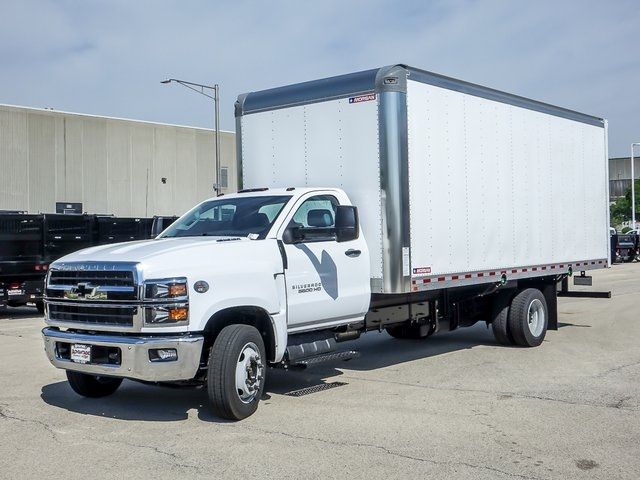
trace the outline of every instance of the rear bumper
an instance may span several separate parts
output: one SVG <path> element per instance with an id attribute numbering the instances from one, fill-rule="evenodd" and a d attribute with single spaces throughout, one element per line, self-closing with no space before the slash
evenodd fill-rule
<path id="1" fill-rule="evenodd" d="M 144 336 L 98 335 L 64 331 L 48 327 L 42 331 L 47 356 L 52 364 L 58 368 L 91 374 L 130 378 L 152 382 L 167 381 L 190 380 L 195 377 L 199 368 L 204 339 L 202 335 L 170 336 Z M 76 363 L 60 354 L 63 348 L 71 344 L 80 344 L 119 350 L 119 364 L 93 362 L 87 363 Z M 149 353 L 153 349 L 176 349 L 177 359 L 173 361 L 151 361 Z"/>
<path id="2" fill-rule="evenodd" d="M 9 303 L 19 305 L 34 302 L 42 301 L 43 283 L 41 280 L 31 280 L 21 281 L 17 287 L 18 288 L 11 288 L 11 284 L 16 282 L 12 279 L 9 281 L 3 281 L 3 287 L 6 295 L 5 300 Z"/>

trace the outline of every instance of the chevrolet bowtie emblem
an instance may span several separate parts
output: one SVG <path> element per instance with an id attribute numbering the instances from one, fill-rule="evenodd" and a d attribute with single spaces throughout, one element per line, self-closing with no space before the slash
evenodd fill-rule
<path id="1" fill-rule="evenodd" d="M 77 286 L 72 288 L 71 290 L 65 291 L 63 297 L 66 299 L 76 300 L 80 299 L 91 300 L 107 300 L 107 292 L 98 292 L 98 287 L 92 287 L 91 285 L 84 283 L 79 283 Z"/>

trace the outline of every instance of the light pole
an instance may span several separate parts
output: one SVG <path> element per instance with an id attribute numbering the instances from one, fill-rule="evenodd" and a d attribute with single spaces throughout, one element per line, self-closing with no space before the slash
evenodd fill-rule
<path id="1" fill-rule="evenodd" d="M 163 84 L 168 84 L 172 82 L 176 82 L 192 90 L 209 98 L 213 99 L 215 108 L 215 180 L 214 189 L 218 195 L 220 192 L 220 141 L 219 118 L 219 85 L 215 84 L 212 86 L 195 83 L 173 78 L 169 78 L 160 82 Z M 213 91 L 213 96 L 205 92 L 205 89 Z"/>
<path id="2" fill-rule="evenodd" d="M 631 146 L 631 197 L 632 215 L 631 219 L 632 223 L 632 229 L 636 230 L 635 202 L 635 183 L 634 160 L 634 146 L 640 146 L 640 143 L 632 143 Z"/>

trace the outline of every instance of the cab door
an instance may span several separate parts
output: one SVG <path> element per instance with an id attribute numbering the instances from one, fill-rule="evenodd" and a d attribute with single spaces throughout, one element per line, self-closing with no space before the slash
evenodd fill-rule
<path id="1" fill-rule="evenodd" d="M 288 331 L 299 331 L 340 324 L 362 319 L 368 308 L 370 300 L 370 267 L 367 246 L 361 233 L 357 238 L 348 241 L 338 242 L 335 233 L 335 223 L 336 213 L 339 202 L 335 196 L 326 194 L 310 196 L 302 201 L 294 212 L 287 224 L 287 233 L 282 237 L 288 265 L 285 274 L 287 293 L 288 315 Z"/>

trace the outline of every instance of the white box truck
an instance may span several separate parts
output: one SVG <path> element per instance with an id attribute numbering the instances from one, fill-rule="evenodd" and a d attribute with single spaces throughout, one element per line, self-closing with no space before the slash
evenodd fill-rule
<path id="1" fill-rule="evenodd" d="M 483 321 L 491 325 L 498 343 L 539 346 L 548 329 L 557 329 L 557 285 L 574 272 L 608 267 L 607 124 L 601 119 L 402 65 L 398 65 L 241 95 L 236 104 L 238 155 L 243 191 L 213 198 L 194 207 L 154 240 L 95 247 L 72 254 L 52 264 L 47 275 L 45 349 L 53 365 L 65 369 L 72 388 L 81 395 L 92 397 L 112 394 L 124 378 L 159 383 L 206 384 L 212 409 L 222 417 L 241 420 L 255 411 L 263 391 L 268 366 L 301 367 L 324 361 L 351 358 L 356 352 L 338 347 L 340 342 L 355 340 L 366 331 L 386 331 L 396 339 L 421 338 Z"/>

